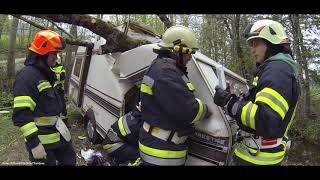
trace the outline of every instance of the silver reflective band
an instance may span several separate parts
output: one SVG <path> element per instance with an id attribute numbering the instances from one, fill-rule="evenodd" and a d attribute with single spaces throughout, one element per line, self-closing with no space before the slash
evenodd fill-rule
<path id="1" fill-rule="evenodd" d="M 50 116 L 46 117 L 38 117 L 34 118 L 34 122 L 35 122 L 37 126 L 44 126 L 55 125 L 58 119 L 58 116 Z"/>
<path id="2" fill-rule="evenodd" d="M 259 156 L 259 153 L 257 156 L 253 156 L 248 152 L 249 151 L 241 147 L 240 148 L 238 144 L 237 150 L 240 152 L 240 153 L 246 155 L 244 156 L 248 156 L 256 160 L 261 161 L 274 161 L 279 160 L 285 157 L 283 156 L 285 155 L 283 155 L 276 157 L 263 157 Z"/>
<path id="3" fill-rule="evenodd" d="M 280 145 L 282 141 L 282 138 L 278 138 L 275 140 L 277 140 L 276 144 L 270 145 L 262 145 L 262 138 L 260 135 L 258 139 L 255 139 L 255 140 L 260 147 L 260 149 L 268 149 L 276 147 Z M 251 148 L 258 148 L 255 146 L 257 146 L 253 140 L 252 138 L 244 138 L 242 142 L 247 146 Z"/>
<path id="4" fill-rule="evenodd" d="M 157 158 L 159 157 L 150 156 L 140 151 L 140 156 L 145 162 L 156 165 L 163 166 L 175 166 L 184 165 L 184 164 L 186 160 L 186 158 L 171 159 Z"/>
<path id="5" fill-rule="evenodd" d="M 153 79 L 150 77 L 146 75 L 143 77 L 142 83 L 148 85 L 151 89 L 153 87 L 154 83 L 154 79 Z"/>
<path id="6" fill-rule="evenodd" d="M 253 127 L 250 122 L 250 116 L 253 105 L 253 103 L 250 103 L 246 112 L 246 117 L 245 115 L 246 121 L 246 123 L 248 127 L 252 128 Z"/>
<path id="7" fill-rule="evenodd" d="M 38 127 L 35 126 L 37 125 L 33 125 L 29 127 L 28 128 L 23 130 L 22 132 L 24 135 L 25 137 L 25 134 L 29 132 L 31 130 Z"/>
<path id="8" fill-rule="evenodd" d="M 111 127 L 110 129 L 108 129 L 106 136 L 112 141 L 117 142 L 122 141 L 118 136 L 116 132 L 115 133 Z"/>
<path id="9" fill-rule="evenodd" d="M 42 135 L 38 136 L 39 140 L 42 142 L 46 142 L 56 139 L 60 139 L 60 133 L 58 133 L 54 136 L 48 137 L 42 137 Z"/>
<path id="10" fill-rule="evenodd" d="M 127 119 L 129 116 L 132 118 L 132 116 L 133 115 L 129 114 L 123 117 L 123 126 L 125 130 L 127 135 L 131 134 L 131 132 L 128 126 Z"/>
<path id="11" fill-rule="evenodd" d="M 153 136 L 165 141 L 169 138 L 171 131 L 169 130 L 165 130 L 157 127 L 153 127 L 157 129 L 156 132 L 154 131 L 151 132 L 151 136 L 152 134 Z M 185 136 L 179 137 L 177 132 L 175 132 L 171 140 L 171 142 L 175 143 L 176 144 L 181 144 L 185 142 L 188 137 L 189 136 Z M 144 122 L 143 127 L 146 132 L 148 132 L 150 128 L 150 124 L 149 124 L 146 122 Z"/>
<path id="12" fill-rule="evenodd" d="M 264 92 L 261 92 L 256 98 L 256 99 L 261 96 L 269 99 L 274 103 L 280 107 L 284 113 L 287 113 L 287 111 L 284 105 L 282 104 L 284 103 L 282 103 L 272 95 Z"/>

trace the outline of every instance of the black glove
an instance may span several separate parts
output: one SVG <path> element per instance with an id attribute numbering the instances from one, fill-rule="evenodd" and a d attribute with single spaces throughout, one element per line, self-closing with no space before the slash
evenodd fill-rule
<path id="1" fill-rule="evenodd" d="M 231 95 L 230 91 L 225 90 L 224 91 L 221 87 L 217 86 L 215 88 L 216 91 L 214 97 L 214 103 L 219 106 L 222 107 L 223 107 L 227 104 L 230 99 L 232 95 Z"/>

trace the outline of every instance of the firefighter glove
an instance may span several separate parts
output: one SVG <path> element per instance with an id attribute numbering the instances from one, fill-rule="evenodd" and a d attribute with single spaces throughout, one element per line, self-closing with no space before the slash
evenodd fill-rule
<path id="1" fill-rule="evenodd" d="M 35 160 L 36 159 L 45 159 L 47 155 L 47 154 L 42 144 L 40 142 L 35 148 L 31 149 L 32 154 Z"/>
<path id="2" fill-rule="evenodd" d="M 207 119 L 212 115 L 212 113 L 210 109 L 209 109 L 207 105 L 205 105 L 207 110 L 204 118 Z"/>
<path id="3" fill-rule="evenodd" d="M 215 88 L 216 91 L 214 97 L 214 103 L 219 106 L 222 107 L 224 107 L 228 102 L 232 96 L 230 92 L 231 91 L 223 90 L 221 87 L 217 86 Z"/>

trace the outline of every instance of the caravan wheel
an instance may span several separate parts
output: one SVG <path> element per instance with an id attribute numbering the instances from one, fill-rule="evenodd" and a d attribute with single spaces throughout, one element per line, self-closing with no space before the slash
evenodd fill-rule
<path id="1" fill-rule="evenodd" d="M 93 121 L 89 119 L 87 120 L 86 129 L 87 135 L 91 143 L 92 142 L 94 144 L 98 144 L 102 143 L 103 140 L 99 133 L 97 132 L 95 127 L 92 122 Z"/>

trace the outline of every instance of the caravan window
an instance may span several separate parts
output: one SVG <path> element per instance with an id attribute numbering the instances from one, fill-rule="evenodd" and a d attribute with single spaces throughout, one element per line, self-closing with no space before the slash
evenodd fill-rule
<path id="1" fill-rule="evenodd" d="M 78 57 L 74 60 L 76 61 L 75 64 L 74 70 L 73 73 L 74 75 L 80 78 L 80 73 L 82 62 L 82 58 Z"/>

